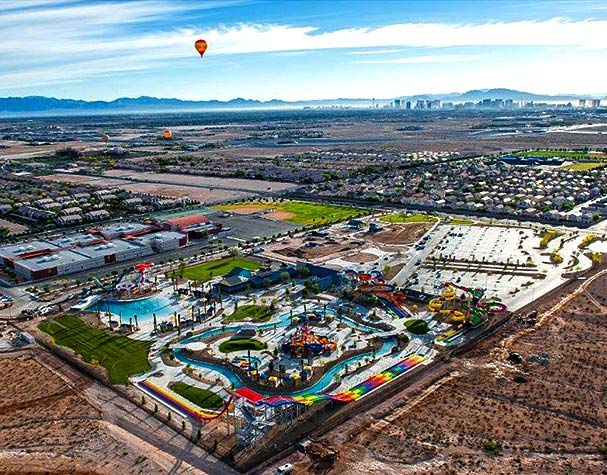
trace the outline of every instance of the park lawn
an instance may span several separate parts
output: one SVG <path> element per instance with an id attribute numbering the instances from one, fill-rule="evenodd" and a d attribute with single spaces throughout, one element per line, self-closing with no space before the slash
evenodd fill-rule
<path id="1" fill-rule="evenodd" d="M 534 151 L 523 151 L 515 153 L 514 155 L 519 156 L 525 156 L 546 157 L 550 158 L 554 157 L 565 158 L 575 158 L 579 159 L 596 158 L 602 158 L 607 159 L 607 154 L 602 153 L 598 152 L 588 152 L 571 150 L 567 151 L 549 150 L 538 150 Z"/>
<path id="2" fill-rule="evenodd" d="M 79 318 L 71 315 L 63 315 L 41 322 L 37 327 L 42 331 L 50 335 L 54 340 L 55 344 L 67 347 L 71 349 L 89 363 L 96 363 L 106 368 L 109 381 L 114 384 L 127 384 L 130 375 L 144 373 L 152 368 L 147 357 L 152 342 L 132 339 L 125 336 L 114 336 L 102 329 L 91 327 Z"/>
<path id="3" fill-rule="evenodd" d="M 203 409 L 218 409 L 224 406 L 224 400 L 217 394 L 209 390 L 192 386 L 182 382 L 178 382 L 171 387 L 172 390 L 194 404 Z"/>
<path id="4" fill-rule="evenodd" d="M 586 171 L 605 167 L 607 163 L 601 162 L 577 162 L 579 163 L 574 163 L 560 167 L 563 169 L 575 171 Z"/>
<path id="5" fill-rule="evenodd" d="M 272 209 L 278 212 L 290 213 L 294 215 L 284 220 L 295 224 L 308 225 L 321 224 L 323 225 L 332 224 L 368 214 L 367 211 L 361 208 L 296 201 L 274 201 L 270 202 L 247 202 L 217 206 L 217 208 L 226 211 L 248 208 L 263 210 Z"/>
<path id="6" fill-rule="evenodd" d="M 391 223 L 427 223 L 439 221 L 437 217 L 423 214 L 418 214 L 408 215 L 404 213 L 397 213 L 390 215 L 381 217 L 380 221 Z"/>
<path id="7" fill-rule="evenodd" d="M 269 307 L 250 304 L 239 306 L 232 314 L 225 319 L 228 321 L 242 321 L 246 319 L 250 319 L 256 322 L 264 322 L 269 321 L 273 313 Z"/>
<path id="8" fill-rule="evenodd" d="M 468 226 L 477 224 L 476 223 L 476 222 L 472 220 L 459 218 L 453 218 L 448 220 L 448 224 L 455 225 Z"/>
<path id="9" fill-rule="evenodd" d="M 215 277 L 225 275 L 237 267 L 252 270 L 257 270 L 262 266 L 255 261 L 239 257 L 228 257 L 221 259 L 207 262 L 184 269 L 183 273 L 183 277 L 193 281 L 205 282 Z"/>
<path id="10" fill-rule="evenodd" d="M 296 215 L 285 220 L 297 224 L 309 225 L 318 224 L 331 224 L 347 220 L 354 217 L 359 217 L 368 213 L 364 210 L 359 208 L 303 202 L 291 201 L 290 202 L 280 203 L 280 210 L 286 212 Z"/>
<path id="11" fill-rule="evenodd" d="M 419 335 L 427 333 L 429 330 L 427 323 L 423 320 L 419 319 L 410 319 L 405 322 L 405 326 L 407 330 L 414 334 Z"/>
<path id="12" fill-rule="evenodd" d="M 238 339 L 233 339 L 227 340 L 223 342 L 219 345 L 219 351 L 224 353 L 228 353 L 237 351 L 256 350 L 262 350 L 267 348 L 266 343 L 252 338 L 242 338 Z"/>

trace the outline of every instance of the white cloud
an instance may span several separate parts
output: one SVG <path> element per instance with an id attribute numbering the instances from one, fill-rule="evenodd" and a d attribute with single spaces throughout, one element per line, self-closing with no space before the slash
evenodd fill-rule
<path id="1" fill-rule="evenodd" d="M 482 55 L 469 55 L 451 54 L 449 55 L 427 55 L 385 59 L 363 60 L 354 61 L 357 64 L 411 64 L 434 63 L 454 63 L 475 61 L 481 59 Z"/>
<path id="2" fill-rule="evenodd" d="M 83 3 L 58 2 L 49 4 L 50 0 L 34 0 L 31 7 L 15 9 L 20 2 L 9 1 L 11 8 L 0 13 L 0 55 L 3 59 L 0 68 L 0 88 L 8 89 L 57 81 L 73 81 L 76 73 L 79 81 L 98 74 L 150 69 L 180 58 L 194 57 L 193 42 L 201 36 L 209 42 L 208 56 L 271 52 L 296 54 L 314 50 L 343 49 L 354 55 L 377 55 L 399 53 L 405 48 L 489 47 L 494 46 L 561 46 L 599 50 L 607 50 L 607 20 L 574 21 L 558 18 L 542 21 L 497 22 L 479 24 L 403 23 L 374 28 L 348 28 L 324 32 L 313 26 L 298 26 L 271 24 L 241 24 L 197 29 L 189 23 L 151 32 L 144 28 L 149 22 L 167 18 L 167 24 L 178 25 L 177 19 L 192 7 L 192 3 L 163 0 L 141 0 L 133 2 Z M 385 64 L 475 61 L 478 55 L 424 54 L 398 58 L 383 58 L 355 61 L 360 64 Z M 212 1 L 194 5 L 196 9 L 223 7 L 243 2 Z"/>

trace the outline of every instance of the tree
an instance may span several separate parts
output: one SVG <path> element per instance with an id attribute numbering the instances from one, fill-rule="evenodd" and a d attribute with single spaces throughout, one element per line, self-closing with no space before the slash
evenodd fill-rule
<path id="1" fill-rule="evenodd" d="M 310 272 L 308 267 L 304 264 L 299 263 L 296 267 L 296 272 L 302 277 L 308 276 Z"/>
<path id="2" fill-rule="evenodd" d="M 179 275 L 180 278 L 183 278 L 184 272 L 186 268 L 186 264 L 182 257 L 181 259 L 180 257 L 180 261 L 178 265 Z"/>

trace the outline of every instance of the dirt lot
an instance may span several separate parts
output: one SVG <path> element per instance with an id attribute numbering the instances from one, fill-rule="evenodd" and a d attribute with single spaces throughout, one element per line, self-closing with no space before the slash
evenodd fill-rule
<path id="1" fill-rule="evenodd" d="M 497 345 L 495 349 L 474 350 L 472 354 L 451 360 L 442 370 L 445 374 L 430 387 L 414 384 L 401 393 L 326 434 L 321 440 L 340 450 L 338 462 L 331 470 L 314 469 L 307 457 L 293 456 L 289 459 L 297 465 L 296 473 L 408 475 L 477 474 L 607 474 L 606 458 L 599 450 L 607 445 L 607 408 L 604 403 L 607 392 L 607 304 L 607 277 L 603 276 L 590 284 L 588 289 L 561 306 L 559 297 L 542 309 L 536 326 L 530 328 L 511 324 L 516 331 L 512 336 L 487 339 L 482 346 Z M 496 441 L 501 450 L 496 456 L 483 448 L 487 440 Z M 507 360 L 510 350 L 523 355 L 523 364 L 515 365 Z"/>
<path id="2" fill-rule="evenodd" d="M 4 219 L 0 219 L 0 227 L 5 227 L 9 230 L 9 234 L 19 234 L 24 232 L 28 230 L 28 227 L 21 224 L 15 223 Z"/>
<path id="3" fill-rule="evenodd" d="M 403 224 L 397 224 L 391 225 L 383 230 L 374 234 L 365 234 L 365 240 L 368 241 L 380 244 L 397 245 L 407 245 L 415 242 L 419 239 L 431 228 L 432 224 L 426 223 L 407 223 Z"/>
<path id="4" fill-rule="evenodd" d="M 282 243 L 278 243 L 272 247 L 266 246 L 267 250 L 283 256 L 299 259 L 306 259 L 315 262 L 320 262 L 328 257 L 334 258 L 360 248 L 363 243 L 362 241 L 354 240 L 340 241 L 320 239 L 306 239 L 305 241 L 299 238 L 289 239 L 287 247 Z M 377 260 L 377 255 L 372 257 Z"/>
<path id="5" fill-rule="evenodd" d="M 83 183 L 102 188 L 117 188 L 129 190 L 136 193 L 143 193 L 171 198 L 186 197 L 205 203 L 210 203 L 240 198 L 243 198 L 254 195 L 244 192 L 235 190 L 182 186 L 174 184 L 160 184 L 154 183 L 136 182 L 115 178 L 109 178 L 93 177 L 82 175 L 60 174 L 54 174 L 52 175 L 42 176 L 39 178 L 48 181 L 58 181 L 74 183 Z"/>
<path id="6" fill-rule="evenodd" d="M 362 263 L 371 262 L 377 260 L 377 255 L 369 253 L 363 252 L 361 252 L 351 256 L 347 256 L 343 257 L 343 260 L 354 263 Z"/>
<path id="7" fill-rule="evenodd" d="M 0 473 L 13 475 L 32 474 L 126 474 L 205 473 L 175 459 L 107 420 L 106 410 L 101 403 L 107 389 L 101 391 L 90 381 L 45 352 L 38 351 L 34 354 L 24 354 L 0 357 L 0 459 Z M 94 397 L 86 396 L 92 390 Z"/>
<path id="8" fill-rule="evenodd" d="M 127 176 L 137 180 L 159 180 L 166 183 L 179 184 L 185 183 L 200 186 L 205 186 L 248 191 L 254 192 L 265 191 L 269 188 L 275 191 L 283 190 L 293 188 L 298 186 L 292 183 L 274 182 L 259 180 L 232 178 L 224 178 L 203 176 L 189 175 L 185 176 L 180 174 L 144 172 L 138 172 L 130 170 L 109 170 L 103 175 L 114 178 L 119 178 Z"/>

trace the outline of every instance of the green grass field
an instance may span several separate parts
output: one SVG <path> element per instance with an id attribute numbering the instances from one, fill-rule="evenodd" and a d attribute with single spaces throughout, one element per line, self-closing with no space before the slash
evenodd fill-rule
<path id="1" fill-rule="evenodd" d="M 345 221 L 351 218 L 368 214 L 366 210 L 360 208 L 295 201 L 273 202 L 249 202 L 227 205 L 221 205 L 216 208 L 227 211 L 245 208 L 253 208 L 261 210 L 272 209 L 278 212 L 292 213 L 294 216 L 285 219 L 285 221 L 297 224 L 306 225 L 320 224 L 325 225 Z"/>
<path id="2" fill-rule="evenodd" d="M 560 167 L 567 170 L 580 171 L 586 171 L 605 167 L 607 164 L 602 162 L 577 162 L 579 163 L 574 163 L 567 165 Z"/>
<path id="3" fill-rule="evenodd" d="M 251 338 L 243 338 L 241 339 L 233 339 L 227 340 L 223 342 L 219 345 L 219 351 L 224 353 L 228 353 L 236 351 L 257 350 L 262 350 L 267 348 L 267 346 L 264 342 Z"/>
<path id="4" fill-rule="evenodd" d="M 185 269 L 183 273 L 184 277 L 190 280 L 204 282 L 209 280 L 214 277 L 225 275 L 235 268 L 238 267 L 252 270 L 256 270 L 261 267 L 259 263 L 251 260 L 238 257 L 229 257 L 223 259 L 207 262 L 191 267 Z"/>
<path id="5" fill-rule="evenodd" d="M 429 223 L 438 221 L 438 218 L 429 215 L 419 214 L 408 215 L 404 213 L 397 213 L 390 215 L 381 217 L 380 221 L 391 223 Z"/>
<path id="6" fill-rule="evenodd" d="M 223 407 L 224 401 L 220 396 L 209 390 L 192 386 L 182 382 L 180 382 L 173 385 L 171 389 L 176 393 L 203 409 L 218 409 Z"/>
<path id="7" fill-rule="evenodd" d="M 607 154 L 594 152 L 588 152 L 571 150 L 567 151 L 549 150 L 538 150 L 534 151 L 524 151 L 515 153 L 514 155 L 519 156 L 525 156 L 546 157 L 550 158 L 555 157 L 577 159 L 600 158 L 607 159 Z"/>
<path id="8" fill-rule="evenodd" d="M 124 336 L 114 336 L 101 329 L 90 327 L 78 317 L 68 315 L 64 315 L 39 323 L 38 328 L 52 337 L 57 345 L 64 346 L 72 349 L 88 363 L 96 363 L 106 368 L 110 382 L 114 384 L 127 384 L 130 375 L 146 372 L 151 368 L 148 358 L 148 354 L 152 341 L 134 340 Z"/>
<path id="9" fill-rule="evenodd" d="M 427 333 L 429 330 L 427 323 L 423 320 L 419 319 L 410 319 L 405 322 L 405 326 L 407 330 L 414 334 L 419 335 Z"/>
<path id="10" fill-rule="evenodd" d="M 457 225 L 468 226 L 476 224 L 476 222 L 472 220 L 459 218 L 453 218 L 449 220 L 448 219 L 448 224 Z"/>
<path id="11" fill-rule="evenodd" d="M 236 311 L 226 318 L 227 321 L 242 321 L 246 319 L 250 319 L 256 322 L 264 322 L 269 321 L 273 313 L 269 307 L 249 304 L 240 306 Z"/>

